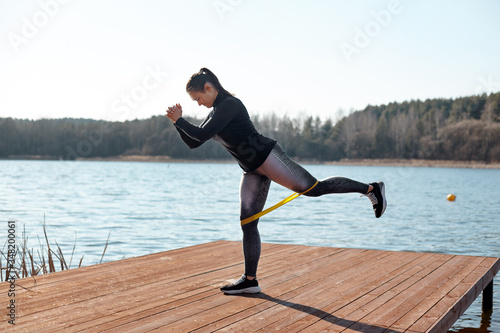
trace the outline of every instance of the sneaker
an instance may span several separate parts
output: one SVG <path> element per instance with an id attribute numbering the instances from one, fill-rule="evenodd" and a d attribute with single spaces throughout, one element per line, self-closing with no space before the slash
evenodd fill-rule
<path id="1" fill-rule="evenodd" d="M 375 215 L 377 218 L 381 217 L 385 210 L 387 205 L 385 194 L 385 184 L 382 182 L 377 182 L 368 184 L 373 186 L 373 190 L 365 195 L 369 198 L 372 204 Z"/>
<path id="2" fill-rule="evenodd" d="M 231 283 L 220 288 L 220 290 L 227 294 L 253 293 L 258 293 L 262 290 L 258 285 L 258 279 L 248 280 L 244 274 L 241 278 Z"/>

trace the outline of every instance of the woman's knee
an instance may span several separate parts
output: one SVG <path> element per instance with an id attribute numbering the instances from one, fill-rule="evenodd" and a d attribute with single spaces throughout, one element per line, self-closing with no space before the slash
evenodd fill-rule
<path id="1" fill-rule="evenodd" d="M 316 197 L 320 196 L 324 194 L 323 187 L 323 185 L 321 181 L 317 181 L 319 182 L 311 189 L 305 193 L 303 195 L 311 197 Z"/>
<path id="2" fill-rule="evenodd" d="M 244 235 L 247 235 L 252 234 L 257 232 L 258 234 L 258 219 L 251 222 L 245 224 L 241 226 L 241 228 L 243 232 Z"/>
<path id="3" fill-rule="evenodd" d="M 240 220 L 243 220 L 253 215 L 252 212 L 252 210 L 248 208 L 250 207 L 244 207 L 243 204 L 240 208 Z"/>

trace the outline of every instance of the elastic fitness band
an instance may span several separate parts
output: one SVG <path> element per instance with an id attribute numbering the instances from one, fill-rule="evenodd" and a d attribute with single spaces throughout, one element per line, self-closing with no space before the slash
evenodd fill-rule
<path id="1" fill-rule="evenodd" d="M 241 225 L 244 225 L 249 223 L 272 211 L 293 200 L 301 195 L 306 193 L 313 189 L 318 183 L 320 181 L 316 181 L 316 183 L 311 187 L 307 190 L 301 193 L 295 193 L 284 199 L 273 206 L 266 209 L 252 216 L 245 219 L 241 220 Z"/>

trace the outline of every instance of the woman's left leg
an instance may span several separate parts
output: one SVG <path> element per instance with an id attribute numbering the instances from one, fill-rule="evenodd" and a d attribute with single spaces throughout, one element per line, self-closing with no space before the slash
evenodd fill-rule
<path id="1" fill-rule="evenodd" d="M 265 175 L 273 181 L 296 192 L 300 193 L 304 192 L 314 185 L 317 180 L 308 171 L 288 157 L 279 144 L 277 144 L 261 167 L 256 170 L 259 173 Z M 314 188 L 305 194 L 307 196 L 319 196 L 332 193 L 348 193 L 355 192 L 365 194 L 369 191 L 371 185 L 347 178 L 343 177 L 330 177 L 319 181 Z"/>
<path id="2" fill-rule="evenodd" d="M 279 144 L 276 144 L 266 161 L 255 171 L 266 176 L 275 182 L 296 192 L 302 193 L 309 189 L 316 183 L 316 179 L 306 170 L 288 157 Z M 303 195 L 310 196 L 320 196 L 325 194 L 338 193 L 359 193 L 365 195 L 370 199 L 375 216 L 379 218 L 384 212 L 387 204 L 385 196 L 385 186 L 383 182 L 375 182 L 367 184 L 351 179 L 343 177 L 329 177 L 318 182 L 318 185 Z"/>

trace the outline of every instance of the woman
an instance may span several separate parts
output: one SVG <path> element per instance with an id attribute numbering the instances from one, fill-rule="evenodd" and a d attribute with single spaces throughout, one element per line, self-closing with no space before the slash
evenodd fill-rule
<path id="1" fill-rule="evenodd" d="M 261 290 L 256 279 L 258 262 L 260 257 L 261 243 L 258 228 L 258 219 L 249 218 L 263 210 L 271 181 L 308 196 L 320 196 L 324 194 L 357 192 L 367 196 L 371 202 L 377 219 L 384 213 L 386 206 L 385 189 L 383 181 L 367 184 L 341 177 L 332 177 L 318 181 L 307 171 L 288 157 L 276 141 L 258 133 L 250 119 L 247 111 L 243 103 L 222 87 L 217 77 L 208 68 L 202 68 L 199 72 L 192 75 L 185 89 L 193 101 L 208 108 L 213 108 L 204 121 L 198 126 L 191 124 L 182 117 L 182 107 L 178 104 L 168 108 L 166 116 L 173 122 L 183 141 L 191 148 L 195 148 L 212 138 L 220 143 L 236 159 L 243 171 L 240 187 L 240 219 L 246 222 L 242 223 L 243 239 L 243 248 L 245 263 L 245 273 L 239 280 L 222 287 L 221 291 L 228 294 L 249 293 L 257 293 Z"/>

